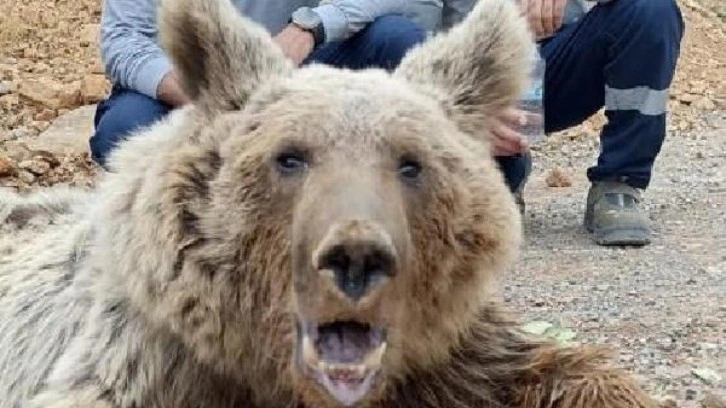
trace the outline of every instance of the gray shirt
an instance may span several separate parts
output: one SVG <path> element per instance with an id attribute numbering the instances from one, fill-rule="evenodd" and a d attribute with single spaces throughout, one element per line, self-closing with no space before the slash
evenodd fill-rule
<path id="1" fill-rule="evenodd" d="M 157 42 L 156 13 L 159 0 L 104 0 L 101 27 L 101 53 L 106 73 L 114 84 L 156 98 L 158 84 L 171 69 L 171 63 Z M 385 14 L 401 14 L 412 18 L 430 32 L 437 28 L 442 18 L 442 0 L 235 0 L 231 2 L 246 16 L 262 25 L 273 35 L 284 27 L 295 10 L 304 6 L 311 7 L 321 17 L 326 33 L 326 41 L 333 42 L 344 40 L 365 27 L 368 23 Z"/>

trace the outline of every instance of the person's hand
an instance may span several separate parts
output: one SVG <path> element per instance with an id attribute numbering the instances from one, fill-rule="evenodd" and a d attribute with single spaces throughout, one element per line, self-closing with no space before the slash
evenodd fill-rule
<path id="1" fill-rule="evenodd" d="M 523 12 L 527 17 L 531 28 L 535 35 L 535 40 L 540 40 L 551 36 L 562 26 L 565 8 L 568 0 L 520 0 L 520 6 Z"/>
<path id="2" fill-rule="evenodd" d="M 298 66 L 309 56 L 313 49 L 315 44 L 315 40 L 312 33 L 308 32 L 293 24 L 290 24 L 274 37 L 275 42 L 280 46 L 284 54 Z"/>
<path id="3" fill-rule="evenodd" d="M 495 121 L 492 131 L 491 151 L 495 157 L 502 156 L 510 156 L 521 153 L 526 153 L 529 149 L 529 142 L 525 136 L 515 130 L 517 128 L 526 125 L 528 120 L 537 120 L 537 116 L 531 113 L 514 108 L 509 108 Z"/>
<path id="4" fill-rule="evenodd" d="M 158 86 L 157 91 L 157 98 L 162 101 L 173 107 L 179 107 L 192 101 L 186 94 L 181 86 L 175 73 L 173 71 L 166 74 Z"/>

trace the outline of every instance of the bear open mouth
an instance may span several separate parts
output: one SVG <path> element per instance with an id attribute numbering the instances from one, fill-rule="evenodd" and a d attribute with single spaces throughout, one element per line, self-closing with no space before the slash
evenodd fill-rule
<path id="1" fill-rule="evenodd" d="M 350 406 L 361 400 L 371 389 L 380 370 L 383 355 L 386 348 L 386 333 L 384 329 L 354 321 L 338 321 L 321 325 L 313 324 L 301 324 L 301 353 L 302 361 L 310 374 L 337 400 L 345 406 Z"/>

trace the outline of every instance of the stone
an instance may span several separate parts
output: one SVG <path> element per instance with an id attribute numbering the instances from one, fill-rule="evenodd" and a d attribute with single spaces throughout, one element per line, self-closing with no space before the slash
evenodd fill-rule
<path id="1" fill-rule="evenodd" d="M 0 96 L 0 109 L 6 110 L 10 110 L 19 104 L 19 96 L 16 94 L 7 94 L 9 95 Z"/>
<path id="2" fill-rule="evenodd" d="M 19 170 L 17 174 L 17 178 L 24 183 L 29 184 L 33 183 L 35 181 L 36 177 L 30 172 L 26 170 Z"/>
<path id="3" fill-rule="evenodd" d="M 51 167 L 49 163 L 43 160 L 39 160 L 34 158 L 34 159 L 26 161 L 21 162 L 17 165 L 22 169 L 27 170 L 36 175 L 41 175 L 45 174 L 49 171 Z"/>
<path id="4" fill-rule="evenodd" d="M 29 47 L 27 47 L 22 50 L 22 54 L 23 58 L 32 60 L 36 59 L 40 57 L 40 54 L 37 49 Z"/>
<path id="5" fill-rule="evenodd" d="M 676 401 L 673 397 L 669 396 L 662 398 L 659 403 L 659 408 L 678 408 L 678 405 Z"/>
<path id="6" fill-rule="evenodd" d="M 704 398 L 701 402 L 701 406 L 704 408 L 726 408 L 726 401 L 722 398 L 721 398 L 716 395 L 711 393 L 707 393 Z"/>
<path id="7" fill-rule="evenodd" d="M 97 55 L 93 60 L 88 69 L 89 73 L 94 74 L 104 74 L 105 70 L 102 61 Z"/>
<path id="8" fill-rule="evenodd" d="M 696 101 L 698 99 L 698 95 L 687 93 L 683 93 L 678 96 L 680 102 L 689 105 Z"/>
<path id="9" fill-rule="evenodd" d="M 80 97 L 80 83 L 74 83 L 67 85 L 61 84 L 49 78 L 39 78 L 37 79 L 29 79 L 21 82 L 18 91 L 20 95 L 34 102 L 55 110 L 71 107 L 78 104 Z"/>
<path id="10" fill-rule="evenodd" d="M 81 82 L 80 89 L 81 99 L 83 104 L 87 104 L 96 103 L 104 99 L 110 90 L 110 86 L 109 82 L 104 75 L 90 74 L 85 76 Z"/>
<path id="11" fill-rule="evenodd" d="M 0 76 L 12 78 L 16 76 L 18 74 L 18 70 L 17 66 L 10 64 L 3 63 L 1 64 L 0 65 Z"/>
<path id="12" fill-rule="evenodd" d="M 0 81 L 0 96 L 3 96 L 8 94 L 12 92 L 11 84 L 8 82 L 4 81 Z"/>
<path id="13" fill-rule="evenodd" d="M 89 152 L 89 139 L 93 132 L 94 128 L 94 124 L 93 120 L 96 108 L 96 105 L 88 105 L 76 109 L 58 117 L 47 130 L 42 133 L 28 142 L 31 150 L 41 150 L 49 152 L 55 155 L 62 156 L 66 154 L 72 154 L 76 155 Z"/>
<path id="14" fill-rule="evenodd" d="M 714 102 L 710 99 L 706 97 L 703 97 L 699 99 L 692 103 L 692 106 L 698 109 L 703 110 L 710 110 L 708 111 L 715 109 L 716 106 Z"/>
<path id="15" fill-rule="evenodd" d="M 33 160 L 37 160 L 47 162 L 51 167 L 55 168 L 61 164 L 60 160 L 51 152 L 43 150 L 36 150 L 32 152 Z"/>
<path id="16" fill-rule="evenodd" d="M 569 187 L 573 185 L 572 179 L 565 171 L 559 168 L 553 168 L 548 173 L 545 180 L 548 187 L 558 188 Z"/>
<path id="17" fill-rule="evenodd" d="M 84 47 L 97 47 L 100 42 L 100 24 L 85 24 L 81 30 L 80 41 L 80 45 Z"/>
<path id="18" fill-rule="evenodd" d="M 56 111 L 55 111 L 51 109 L 44 108 L 33 117 L 37 121 L 49 122 L 56 118 Z"/>
<path id="19" fill-rule="evenodd" d="M 15 174 L 16 167 L 14 161 L 8 157 L 0 153 L 0 177 L 5 177 L 10 176 Z"/>

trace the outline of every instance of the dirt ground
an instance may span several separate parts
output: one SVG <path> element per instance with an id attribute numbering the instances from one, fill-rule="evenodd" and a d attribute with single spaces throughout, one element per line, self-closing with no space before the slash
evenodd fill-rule
<path id="1" fill-rule="evenodd" d="M 535 170 L 525 195 L 528 207 L 525 225 L 527 240 L 525 251 L 515 271 L 503 281 L 505 299 L 532 320 L 532 330 L 576 342 L 608 344 L 616 348 L 621 364 L 637 372 L 650 391 L 672 407 L 723 408 L 726 395 L 726 3 L 722 0 L 679 0 L 687 26 L 679 68 L 671 91 L 668 139 L 658 160 L 654 179 L 645 196 L 655 232 L 653 245 L 640 249 L 607 249 L 595 246 L 580 225 L 588 185 L 584 172 L 595 160 L 599 147 L 598 132 L 605 120 L 601 114 L 579 127 L 555 135 L 534 148 Z M 34 141 L 59 115 L 100 100 L 109 89 L 98 57 L 99 0 L 27 0 L 0 0 L 0 186 L 23 190 L 60 183 L 91 185 L 97 170 L 84 151 L 62 154 L 39 151 Z"/>

